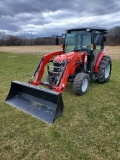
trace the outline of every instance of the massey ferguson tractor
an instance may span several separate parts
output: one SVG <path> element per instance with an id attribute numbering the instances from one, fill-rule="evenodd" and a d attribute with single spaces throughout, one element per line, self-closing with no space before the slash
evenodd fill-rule
<path id="1" fill-rule="evenodd" d="M 105 55 L 108 53 L 104 49 L 104 42 L 106 39 L 105 35 L 109 32 L 103 28 L 78 28 L 76 29 L 70 29 L 66 31 L 65 38 L 62 51 L 53 52 L 43 56 L 38 65 L 31 79 L 28 83 L 25 83 L 17 81 L 12 81 L 11 88 L 7 97 L 5 101 L 8 104 L 32 115 L 35 117 L 51 124 L 62 114 L 63 108 L 63 102 L 61 93 L 63 92 L 66 86 L 67 82 L 71 82 L 73 85 L 72 89 L 74 94 L 80 96 L 84 94 L 88 91 L 90 80 L 91 79 L 98 83 L 104 83 L 108 82 L 110 77 L 112 64 L 110 56 Z M 45 66 L 47 69 L 46 81 L 42 81 L 42 78 L 45 73 Z M 39 85 L 47 86 L 47 88 L 39 87 Z"/>

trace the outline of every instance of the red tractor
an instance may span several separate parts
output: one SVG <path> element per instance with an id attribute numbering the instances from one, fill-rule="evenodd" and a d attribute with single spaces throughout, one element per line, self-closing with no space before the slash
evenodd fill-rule
<path id="1" fill-rule="evenodd" d="M 106 39 L 105 35 L 108 31 L 103 28 L 78 28 L 76 29 L 70 29 L 66 31 L 64 44 L 63 47 L 63 51 L 59 51 L 47 54 L 48 55 L 43 56 L 38 65 L 31 79 L 28 84 L 19 82 L 14 80 L 11 85 L 11 89 L 7 98 L 5 102 L 28 113 L 49 123 L 53 123 L 54 120 L 62 114 L 63 108 L 63 103 L 61 93 L 65 88 L 68 81 L 73 83 L 73 90 L 74 94 L 79 95 L 83 95 L 88 91 L 90 80 L 91 79 L 99 83 L 104 83 L 108 82 L 110 77 L 112 64 L 110 56 L 106 56 L 107 52 L 104 49 L 104 42 Z M 44 73 L 44 69 L 47 64 L 47 74 L 46 81 L 42 82 L 42 78 Z M 46 85 L 50 89 L 46 89 L 37 87 L 37 85 Z"/>

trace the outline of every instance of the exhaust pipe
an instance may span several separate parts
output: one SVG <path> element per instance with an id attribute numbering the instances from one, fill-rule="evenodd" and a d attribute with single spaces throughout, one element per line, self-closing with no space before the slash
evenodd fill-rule
<path id="1" fill-rule="evenodd" d="M 51 124 L 62 114 L 64 105 L 63 102 L 61 93 L 58 93 L 45 88 L 41 88 L 37 86 L 34 86 L 30 84 L 22 82 L 16 81 L 12 81 L 11 83 L 11 87 L 8 95 L 5 101 L 5 103 L 6 103 L 12 106 L 29 114 L 41 120 L 50 124 Z"/>

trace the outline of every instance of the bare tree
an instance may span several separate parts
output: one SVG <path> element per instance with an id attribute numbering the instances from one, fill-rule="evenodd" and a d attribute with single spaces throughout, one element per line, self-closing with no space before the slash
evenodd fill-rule
<path id="1" fill-rule="evenodd" d="M 0 46 L 4 46 L 5 44 L 5 39 L 6 35 L 5 37 L 5 32 L 0 32 Z"/>

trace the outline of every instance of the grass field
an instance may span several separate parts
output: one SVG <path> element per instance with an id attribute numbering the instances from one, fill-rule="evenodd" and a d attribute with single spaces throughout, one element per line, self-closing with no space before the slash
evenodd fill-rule
<path id="1" fill-rule="evenodd" d="M 113 66 L 111 78 L 109 82 L 105 84 L 98 84 L 92 81 L 91 80 L 90 87 L 88 93 L 81 97 L 74 95 L 72 91 L 72 84 L 68 83 L 66 88 L 62 95 L 64 102 L 64 111 L 62 115 L 53 125 L 49 125 L 33 117 L 5 104 L 4 101 L 8 93 L 10 85 L 12 80 L 15 80 L 27 82 L 29 79 L 41 56 L 40 54 L 27 54 L 32 53 L 29 47 L 30 52 L 23 53 L 25 51 L 19 52 L 19 47 L 17 52 L 25 54 L 8 53 L 5 49 L 2 52 L 0 47 L 0 94 L 0 160 L 22 160 L 20 159 L 28 160 L 120 160 L 120 59 L 112 54 L 110 55 L 113 59 Z M 120 51 L 117 47 L 118 55 L 120 55 Z M 47 47 L 45 52 L 49 51 L 49 47 Z M 113 48 L 113 53 L 117 48 Z M 12 52 L 14 51 L 8 50 Z"/>

